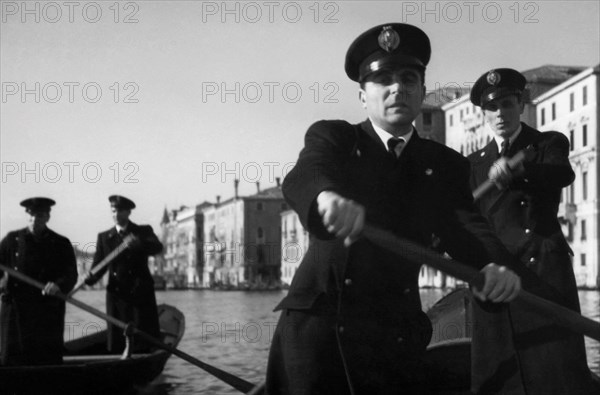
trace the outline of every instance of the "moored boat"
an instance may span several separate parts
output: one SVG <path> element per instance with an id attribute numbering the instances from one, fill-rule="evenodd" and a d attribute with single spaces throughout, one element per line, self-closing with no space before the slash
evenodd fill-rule
<path id="1" fill-rule="evenodd" d="M 124 360 L 121 355 L 109 354 L 106 349 L 106 330 L 64 343 L 66 351 L 62 365 L 0 367 L 0 394 L 106 394 L 121 393 L 136 386 L 140 386 L 149 382 L 161 373 L 171 353 L 160 348 L 156 347 L 147 353 L 133 354 Z M 185 317 L 180 311 L 170 305 L 158 305 L 162 341 L 165 345 L 176 348 L 185 331 Z"/>

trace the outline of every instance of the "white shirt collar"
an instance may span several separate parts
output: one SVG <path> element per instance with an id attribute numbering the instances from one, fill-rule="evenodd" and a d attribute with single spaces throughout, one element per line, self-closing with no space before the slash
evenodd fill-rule
<path id="1" fill-rule="evenodd" d="M 386 131 L 378 126 L 373 122 L 371 120 L 371 123 L 375 131 L 383 143 L 387 150 L 388 145 L 387 144 L 388 140 L 389 140 L 394 137 L 392 134 Z M 404 146 L 406 146 L 410 140 L 414 132 L 414 126 L 413 126 L 410 132 L 402 136 L 398 136 L 398 138 L 403 139 L 405 142 Z"/>
<path id="2" fill-rule="evenodd" d="M 519 123 L 519 126 L 509 139 L 509 146 L 513 146 L 512 145 L 520 133 L 522 129 L 522 125 L 523 124 Z M 498 148 L 498 152 L 501 152 L 502 148 L 502 144 L 504 140 L 505 139 L 499 136 L 495 135 L 494 134 L 494 139 L 496 143 Z"/>
<path id="3" fill-rule="evenodd" d="M 116 224 L 115 227 L 118 233 L 119 232 L 122 230 L 124 231 L 122 232 L 126 232 L 127 230 L 128 224 L 122 227 L 120 225 Z"/>

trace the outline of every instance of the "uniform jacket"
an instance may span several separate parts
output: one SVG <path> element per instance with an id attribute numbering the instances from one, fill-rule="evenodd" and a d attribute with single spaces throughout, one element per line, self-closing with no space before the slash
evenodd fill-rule
<path id="1" fill-rule="evenodd" d="M 42 295 L 40 290 L 9 276 L 2 298 L 2 311 L 0 315 L 2 363 L 8 365 L 56 363 L 62 363 L 62 356 L 65 303 L 57 298 Z M 17 270 L 42 283 L 55 282 L 63 293 L 68 293 L 75 285 L 77 278 L 77 267 L 73 247 L 68 239 L 48 229 L 42 237 L 34 237 L 27 227 L 21 230 L 10 232 L 0 243 L 0 262 Z"/>
<path id="2" fill-rule="evenodd" d="M 365 206 L 367 222 L 428 247 L 434 234 L 440 237 L 444 248 L 455 258 L 479 269 L 491 261 L 509 265 L 514 264 L 513 259 L 492 232 L 484 219 L 475 209 L 469 184 L 469 164 L 467 159 L 451 149 L 433 141 L 421 139 L 415 131 L 398 160 L 390 154 L 368 121 L 355 125 L 342 121 L 320 121 L 309 128 L 305 138 L 305 145 L 294 168 L 285 179 L 282 186 L 285 199 L 297 213 L 303 225 L 310 233 L 310 243 L 286 296 L 276 309 L 311 311 L 335 316 L 335 322 L 340 333 L 340 347 L 349 365 L 350 376 L 358 376 L 363 367 L 354 363 L 367 360 L 388 349 L 393 360 L 423 354 L 431 334 L 431 324 L 422 314 L 418 286 L 419 263 L 408 262 L 361 239 L 348 248 L 326 231 L 316 208 L 316 198 L 321 191 L 332 190 Z M 278 351 L 279 345 L 274 340 L 267 382 L 284 382 L 280 367 L 297 358 L 293 351 Z M 280 326 L 287 325 L 284 312 Z M 287 393 L 279 388 L 271 393 Z M 357 347 L 358 343 L 371 345 L 367 347 Z M 284 362 L 276 363 L 273 358 L 280 358 Z M 324 366 L 319 361 L 312 361 L 317 366 Z"/>
<path id="3" fill-rule="evenodd" d="M 128 248 L 118 256 L 105 268 L 96 274 L 94 280 L 99 280 L 108 270 L 109 274 L 107 291 L 118 295 L 122 298 L 131 301 L 141 298 L 149 289 L 153 291 L 153 280 L 148 267 L 148 257 L 162 251 L 162 245 L 149 225 L 138 225 L 130 222 L 127 228 L 127 234 L 132 234 L 140 240 L 140 244 Z M 123 238 L 118 233 L 115 227 L 114 227 L 98 235 L 93 263 L 94 267 L 123 242 Z"/>
<path id="4" fill-rule="evenodd" d="M 563 134 L 556 132 L 540 132 L 522 123 L 522 130 L 508 152 L 510 157 L 529 146 L 530 155 L 524 163 L 525 172 L 502 191 L 496 188 L 479 200 L 479 207 L 509 251 L 519 258 L 521 266 L 537 274 L 553 295 L 554 300 L 579 312 L 579 304 L 570 255 L 571 251 L 562 233 L 557 217 L 561 190 L 573 182 L 575 176 L 568 159 L 569 153 L 569 141 Z M 572 334 L 547 322 L 537 314 L 516 305 L 497 311 L 475 303 L 476 329 L 474 335 L 473 385 L 476 392 L 488 394 L 544 394 L 549 393 L 572 394 L 585 394 L 588 389 L 588 372 L 582 336 Z M 468 157 L 472 164 L 471 187 L 475 188 L 486 180 L 489 169 L 498 156 L 497 144 L 493 141 Z"/>
<path id="5" fill-rule="evenodd" d="M 97 282 L 108 270 L 109 276 L 107 287 L 107 314 L 126 322 L 133 322 L 137 328 L 155 337 L 159 337 L 159 328 L 158 315 L 153 280 L 148 267 L 148 257 L 162 251 L 162 245 L 149 225 L 139 225 L 129 222 L 126 233 L 122 238 L 114 227 L 98 235 L 97 245 L 93 263 L 94 266 L 101 262 L 108 254 L 119 246 L 127 234 L 132 234 L 137 237 L 138 242 L 128 248 L 119 255 L 105 268 L 97 273 L 89 283 Z M 108 325 L 108 348 L 113 352 L 122 352 L 124 345 L 122 331 L 112 325 Z"/>

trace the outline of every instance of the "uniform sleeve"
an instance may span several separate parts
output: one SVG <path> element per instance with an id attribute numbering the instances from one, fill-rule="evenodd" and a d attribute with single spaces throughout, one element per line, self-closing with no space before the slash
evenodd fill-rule
<path id="1" fill-rule="evenodd" d="M 146 225 L 141 227 L 142 231 L 140 232 L 140 236 L 141 246 L 147 255 L 154 255 L 159 253 L 163 250 L 163 246 L 154 232 L 152 226 Z"/>
<path id="2" fill-rule="evenodd" d="M 77 265 L 73 247 L 71 243 L 68 239 L 64 239 L 61 248 L 63 249 L 62 256 L 62 262 L 63 268 L 60 275 L 55 282 L 58 285 L 62 292 L 66 294 L 72 290 L 76 283 L 78 278 Z"/>
<path id="3" fill-rule="evenodd" d="M 475 208 L 469 184 L 469 164 L 467 160 L 456 166 L 446 167 L 453 170 L 451 175 L 446 179 L 451 185 L 446 185 L 445 214 L 442 227 L 441 236 L 444 248 L 454 259 L 479 269 L 491 262 L 508 267 L 516 273 L 521 279 L 523 288 L 539 296 L 562 304 L 562 298 L 558 295 L 533 272 L 520 263 L 519 259 L 510 253 L 495 234 L 487 222 Z"/>
<path id="4" fill-rule="evenodd" d="M 557 132 L 542 132 L 539 140 L 536 146 L 538 158 L 533 162 L 524 162 L 525 172 L 521 178 L 526 179 L 530 187 L 538 187 L 544 189 L 560 189 L 569 185 L 574 181 L 575 175 L 572 169 L 569 159 L 569 142 L 566 136 Z"/>
<path id="5" fill-rule="evenodd" d="M 515 258 L 510 255 L 501 242 L 494 234 L 486 220 L 480 214 L 476 208 L 473 199 L 470 184 L 470 163 L 462 157 L 458 158 L 451 156 L 445 160 L 445 177 L 440 191 L 444 196 L 444 206 L 440 213 L 443 218 L 440 222 L 441 229 L 440 234 L 445 250 L 454 258 L 477 268 L 481 268 L 491 262 L 511 267 L 517 264 Z"/>
<path id="6" fill-rule="evenodd" d="M 330 239 L 334 238 L 325 228 L 317 211 L 316 198 L 323 191 L 333 191 L 345 197 L 344 183 L 344 164 L 348 159 L 355 138 L 353 126 L 343 121 L 319 121 L 311 126 L 308 130 L 305 137 L 305 144 L 294 167 L 285 178 L 282 185 L 282 190 L 287 202 L 296 211 L 303 226 L 320 239 Z"/>
<path id="7" fill-rule="evenodd" d="M 0 264 L 5 265 L 9 265 L 10 261 L 10 255 L 8 242 L 10 235 L 10 234 L 6 236 L 0 241 Z M 1 269 L 0 272 L 0 277 L 3 277 L 4 273 Z"/>

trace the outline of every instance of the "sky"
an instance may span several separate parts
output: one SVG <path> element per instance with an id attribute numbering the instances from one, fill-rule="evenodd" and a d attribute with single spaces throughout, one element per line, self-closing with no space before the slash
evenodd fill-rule
<path id="1" fill-rule="evenodd" d="M 510 67 L 521 71 L 545 65 L 596 66 L 600 61 L 599 2 L 595 1 L 427 1 L 255 1 L 90 1 L 54 2 L 1 0 L 0 43 L 0 76 L 2 84 L 0 107 L 0 160 L 2 167 L 0 190 L 0 236 L 27 225 L 27 216 L 18 202 L 32 196 L 45 196 L 56 200 L 49 226 L 85 250 L 94 244 L 98 233 L 112 226 L 108 196 L 119 193 L 137 202 L 131 220 L 158 228 L 164 210 L 232 197 L 234 178 L 240 179 L 240 195 L 251 195 L 261 188 L 271 187 L 290 170 L 303 144 L 304 132 L 319 119 L 343 119 L 356 123 L 367 118 L 358 101 L 358 86 L 343 73 L 346 49 L 359 34 L 376 25 L 397 21 L 417 25 L 429 35 L 433 53 L 426 74 L 426 89 L 468 87 L 482 74 L 491 68 Z"/>

